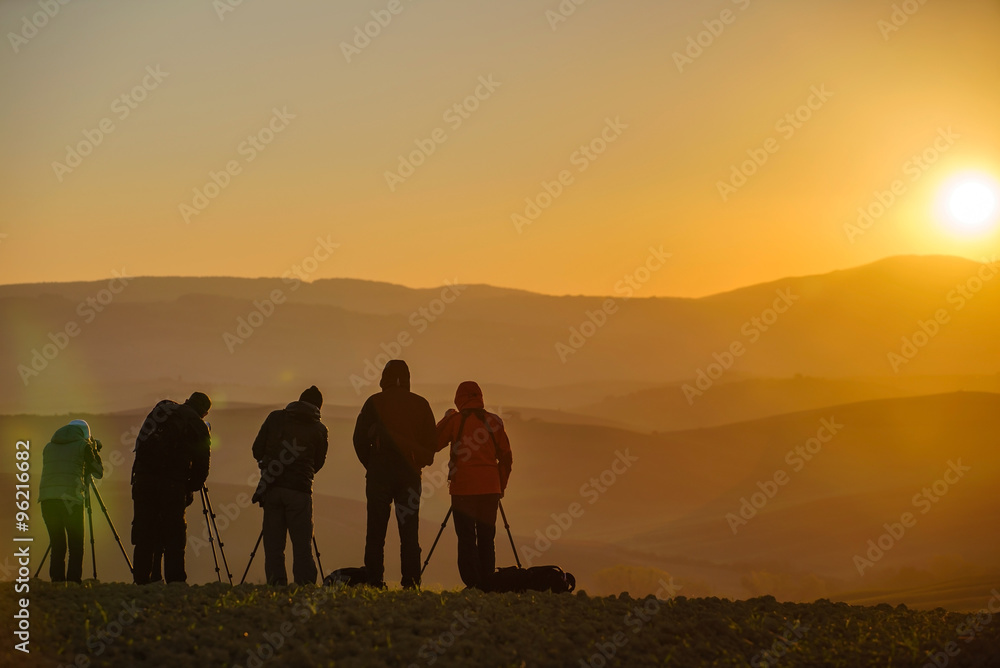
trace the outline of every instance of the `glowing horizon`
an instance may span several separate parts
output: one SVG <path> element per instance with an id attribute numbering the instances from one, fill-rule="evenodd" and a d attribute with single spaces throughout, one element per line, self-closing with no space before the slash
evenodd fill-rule
<path id="1" fill-rule="evenodd" d="M 522 0 L 491 8 L 403 3 L 387 15 L 387 3 L 239 5 L 220 13 L 209 1 L 140 8 L 127 3 L 67 4 L 33 31 L 28 26 L 39 5 L 18 0 L 0 7 L 9 49 L 0 70 L 9 91 L 2 136 L 9 157 L 1 168 L 7 206 L 0 224 L 0 284 L 104 279 L 123 267 L 141 276 L 278 276 L 310 253 L 319 236 L 340 247 L 309 278 L 345 277 L 426 288 L 454 279 L 549 294 L 610 294 L 616 281 L 642 264 L 651 245 L 672 257 L 644 286 L 640 296 L 704 296 L 791 276 L 821 274 L 900 255 L 953 255 L 977 261 L 1000 248 L 995 218 L 971 234 L 942 222 L 939 201 L 954 178 L 974 171 L 995 184 L 1000 178 L 1000 90 L 995 85 L 1000 7 L 986 0 L 923 5 L 911 16 L 859 1 L 777 7 L 746 0 L 674 5 L 587 3 L 566 17 Z"/>

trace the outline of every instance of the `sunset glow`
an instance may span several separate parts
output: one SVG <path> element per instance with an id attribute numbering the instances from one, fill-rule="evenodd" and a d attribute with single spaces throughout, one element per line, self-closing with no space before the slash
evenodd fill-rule
<path id="1" fill-rule="evenodd" d="M 1000 622 L 979 623 L 1000 604 L 1000 122 L 1000 0 L 280 0 L 0 0 L 0 203 L 0 489 L 7 500 L 0 596 L 10 632 L 0 665 L 219 666 L 682 666 L 997 666 Z"/>

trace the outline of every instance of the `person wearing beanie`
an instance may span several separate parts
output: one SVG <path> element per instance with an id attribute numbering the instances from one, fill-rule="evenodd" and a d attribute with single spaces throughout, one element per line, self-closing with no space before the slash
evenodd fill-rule
<path id="1" fill-rule="evenodd" d="M 495 570 L 495 546 L 496 520 L 500 500 L 504 494 L 512 468 L 512 456 L 509 440 L 500 417 L 485 410 L 482 391 L 476 382 L 467 381 L 460 384 L 455 394 L 455 403 L 458 410 L 450 409 L 437 426 L 438 450 L 450 447 L 449 472 L 449 490 L 451 495 L 455 529 L 458 540 L 458 565 L 461 578 L 468 588 L 489 589 L 490 581 Z"/>
<path id="2" fill-rule="evenodd" d="M 201 392 L 195 392 L 183 403 L 195 411 L 201 419 L 204 419 L 207 415 L 211 407 L 211 400 L 207 395 Z"/>
<path id="3" fill-rule="evenodd" d="M 252 500 L 263 507 L 262 535 L 265 554 L 265 574 L 269 585 L 282 586 L 288 583 L 285 561 L 286 537 L 291 539 L 293 563 L 292 568 L 294 582 L 299 585 L 316 584 L 317 570 L 312 554 L 312 541 L 314 533 L 312 493 L 314 476 L 324 465 L 328 450 L 328 430 L 321 420 L 322 394 L 315 385 L 301 392 L 300 399 L 268 414 L 252 446 L 252 453 L 261 471 L 261 478 Z"/>
<path id="4" fill-rule="evenodd" d="M 132 493 L 134 513 L 130 540 L 134 546 L 133 561 L 133 577 L 136 584 L 149 584 L 159 572 L 159 554 L 163 560 L 163 576 L 166 582 L 185 582 L 186 509 L 193 501 L 193 495 L 202 489 L 209 473 L 211 438 L 209 426 L 204 420 L 211 407 L 211 401 L 205 393 L 195 392 L 182 405 L 168 399 L 160 401 L 146 417 L 136 439 L 132 472 Z"/>
<path id="5" fill-rule="evenodd" d="M 404 360 L 391 360 L 385 365 L 380 383 L 381 391 L 367 399 L 357 419 L 353 437 L 355 451 L 366 472 L 367 528 L 364 563 L 369 584 L 384 588 L 384 546 L 391 508 L 394 503 L 400 540 L 401 580 L 403 588 L 414 588 L 420 585 L 420 553 L 418 527 L 419 505 L 421 493 L 421 469 L 432 463 L 436 445 L 433 411 L 426 399 L 410 391 L 410 372 Z"/>
<path id="6" fill-rule="evenodd" d="M 102 478 L 104 470 L 100 455 L 101 443 L 92 437 L 88 423 L 82 420 L 74 420 L 56 431 L 51 440 L 43 449 L 42 471 L 38 498 L 51 545 L 50 577 L 53 582 L 81 582 L 84 545 L 84 500 L 89 478 Z M 66 564 L 67 547 L 70 558 Z"/>

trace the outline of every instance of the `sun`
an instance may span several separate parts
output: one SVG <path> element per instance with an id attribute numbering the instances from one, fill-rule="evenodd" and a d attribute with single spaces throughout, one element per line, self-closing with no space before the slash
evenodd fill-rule
<path id="1" fill-rule="evenodd" d="M 997 203 L 997 197 L 993 190 L 985 183 L 981 181 L 967 181 L 956 187 L 949 197 L 949 210 L 956 220 L 963 224 L 976 227 L 985 223 L 996 213 Z"/>
<path id="2" fill-rule="evenodd" d="M 1000 218 L 1000 188 L 992 177 L 982 174 L 962 174 L 951 180 L 942 191 L 942 212 L 952 228 L 958 231 L 968 233 L 978 233 L 993 229 Z"/>

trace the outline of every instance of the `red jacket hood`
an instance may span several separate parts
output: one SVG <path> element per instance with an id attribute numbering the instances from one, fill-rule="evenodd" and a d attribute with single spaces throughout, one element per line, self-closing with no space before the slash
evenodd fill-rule
<path id="1" fill-rule="evenodd" d="M 460 410 L 479 408 L 480 409 L 484 408 L 484 403 L 482 391 L 476 382 L 470 381 L 465 381 L 460 384 L 456 392 L 455 399 L 455 405 Z"/>

